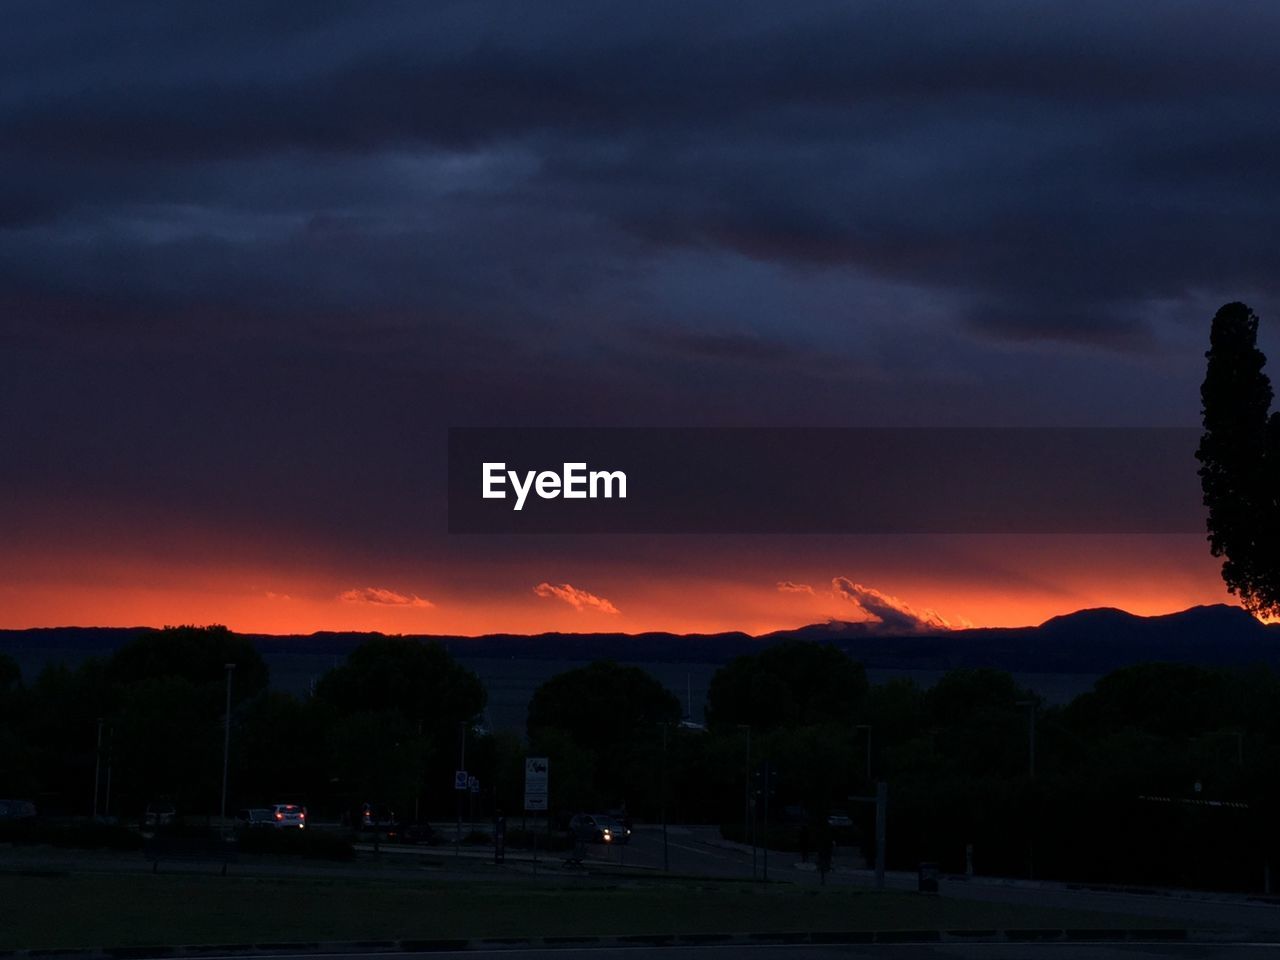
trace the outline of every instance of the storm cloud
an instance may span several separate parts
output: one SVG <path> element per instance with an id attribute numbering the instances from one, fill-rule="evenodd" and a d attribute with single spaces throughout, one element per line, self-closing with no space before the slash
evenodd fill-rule
<path id="1" fill-rule="evenodd" d="M 1222 301 L 1248 299 L 1274 338 L 1280 255 L 1272 237 L 1280 206 L 1280 9 L 1258 4 L 982 2 L 955 8 L 921 3 L 583 3 L 546 8 L 523 3 L 227 3 L 201 10 L 164 4 L 18 3 L 0 42 L 0 431 L 14 511 L 43 496 L 100 510 L 195 516 L 211 523 L 411 556 L 425 543 L 445 554 L 474 548 L 441 541 L 443 428 L 475 424 L 822 425 L 1185 424 L 1193 421 L 1208 318 Z"/>

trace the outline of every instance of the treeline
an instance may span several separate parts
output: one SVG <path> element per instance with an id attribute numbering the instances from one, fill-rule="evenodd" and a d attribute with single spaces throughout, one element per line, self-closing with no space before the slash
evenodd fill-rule
<path id="1" fill-rule="evenodd" d="M 1117 670 L 1066 706 L 1048 706 L 1002 671 L 955 670 L 927 690 L 905 679 L 871 686 L 861 665 L 830 645 L 790 641 L 732 661 L 716 673 L 708 692 L 705 730 L 682 724 L 679 700 L 644 670 L 604 661 L 558 675 L 534 691 L 525 738 L 479 727 L 486 695 L 480 680 L 436 644 L 393 638 L 369 641 L 321 679 L 312 696 L 301 699 L 269 688 L 266 665 L 249 642 L 220 627 L 148 631 L 108 658 L 46 669 L 28 685 L 12 662 L 0 656 L 0 796 L 34 798 L 42 813 L 76 815 L 98 813 L 136 819 L 148 802 L 165 797 L 186 815 L 218 812 L 228 665 L 233 663 L 229 808 L 280 801 L 305 802 L 315 817 L 335 819 L 355 802 L 389 802 L 404 820 L 454 816 L 459 799 L 452 786 L 460 762 L 481 782 L 478 796 L 465 795 L 466 814 L 520 816 L 525 755 L 550 757 L 552 823 L 580 810 L 625 810 L 636 820 L 717 823 L 737 837 L 752 825 L 760 842 L 783 843 L 803 824 L 822 825 L 830 814 L 848 815 L 868 857 L 873 855 L 872 805 L 863 802 L 879 780 L 889 784 L 887 857 L 890 868 L 911 868 L 924 859 L 960 873 L 969 858 L 979 874 L 1259 890 L 1280 846 L 1273 822 L 1280 794 L 1280 680 L 1266 668 L 1239 672 L 1156 663 Z"/>

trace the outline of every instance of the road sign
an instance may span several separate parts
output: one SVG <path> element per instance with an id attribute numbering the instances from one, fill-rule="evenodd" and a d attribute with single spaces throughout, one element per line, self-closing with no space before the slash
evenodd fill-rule
<path id="1" fill-rule="evenodd" d="M 468 790 L 469 784 L 469 776 L 467 771 L 463 770 L 455 771 L 454 789 L 458 791 L 464 791 Z"/>
<path id="2" fill-rule="evenodd" d="M 480 782 L 478 778 L 474 776 L 470 776 L 468 782 L 468 788 L 471 794 L 478 794 L 480 791 Z"/>
<path id="3" fill-rule="evenodd" d="M 528 757 L 525 763 L 525 776 L 524 807 L 527 812 L 546 811 L 548 807 L 548 759 L 544 757 Z"/>

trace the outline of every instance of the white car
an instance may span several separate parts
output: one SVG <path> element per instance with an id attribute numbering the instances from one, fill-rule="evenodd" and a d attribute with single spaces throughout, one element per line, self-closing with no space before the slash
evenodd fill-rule
<path id="1" fill-rule="evenodd" d="M 305 807 L 295 804 L 275 804 L 270 808 L 274 824 L 278 828 L 305 828 L 307 813 Z"/>

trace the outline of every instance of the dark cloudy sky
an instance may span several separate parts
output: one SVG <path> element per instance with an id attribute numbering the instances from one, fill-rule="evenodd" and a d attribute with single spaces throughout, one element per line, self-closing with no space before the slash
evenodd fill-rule
<path id="1" fill-rule="evenodd" d="M 451 425 L 1195 425 L 1208 319 L 1224 300 L 1245 299 L 1263 316 L 1263 349 L 1279 355 L 1280 8 L 1260 3 L 587 3 L 11 3 L 0 53 L 0 625 L 221 620 L 250 630 L 353 626 L 411 630 L 779 626 L 860 609 L 841 581 L 974 622 L 1018 622 L 1100 602 L 1150 611 L 1225 597 L 1199 537 L 1103 544 L 858 538 L 731 540 L 544 538 L 508 543 L 443 534 L 444 429 Z M 574 602 L 564 585 L 608 603 Z"/>

